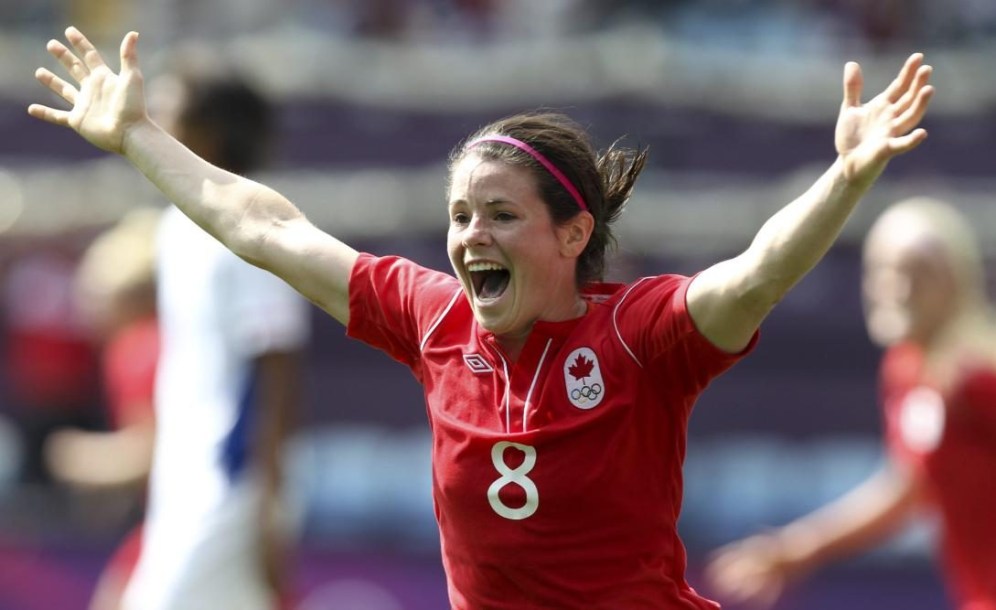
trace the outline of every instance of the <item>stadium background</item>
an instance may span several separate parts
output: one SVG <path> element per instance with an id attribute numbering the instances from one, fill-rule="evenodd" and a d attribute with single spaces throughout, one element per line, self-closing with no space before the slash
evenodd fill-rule
<path id="1" fill-rule="evenodd" d="M 881 460 L 875 389 L 877 353 L 864 336 L 858 281 L 860 237 L 879 209 L 899 197 L 922 193 L 947 198 L 970 214 L 990 257 L 996 244 L 996 206 L 992 206 L 996 95 L 991 59 L 996 41 L 996 3 L 989 0 L 668 0 L 290 0 L 47 0 L 28 3 L 0 2 L 0 446 L 0 610 L 81 609 L 107 555 L 128 523 L 129 515 L 63 489 L 16 483 L 19 446 L 12 422 L 30 391 L 17 363 L 35 356 L 16 353 L 26 335 L 55 346 L 67 377 L 46 387 L 72 410 L 101 411 L 100 389 L 65 290 L 77 257 L 94 234 L 135 204 L 162 204 L 154 191 L 120 160 L 100 155 L 70 133 L 30 120 L 23 107 L 48 95 L 31 77 L 36 65 L 50 65 L 43 43 L 74 22 L 114 57 L 122 32 L 139 29 L 145 73 L 155 75 L 158 57 L 174 45 L 198 40 L 236 58 L 281 107 L 281 152 L 264 180 L 288 194 L 315 222 L 364 250 L 403 255 L 445 270 L 443 195 L 446 154 L 459 139 L 491 118 L 528 108 L 559 107 L 589 126 L 602 147 L 624 134 L 628 144 L 651 146 L 650 164 L 619 227 L 621 247 L 610 276 L 620 280 L 667 271 L 690 273 L 741 250 L 766 217 L 796 194 L 830 163 L 843 61 L 857 59 L 865 69 L 867 91 L 879 91 L 909 51 L 924 50 L 935 69 L 936 96 L 925 124 L 931 135 L 923 148 L 894 162 L 849 223 L 840 243 L 766 321 L 756 353 L 714 383 L 699 402 L 691 423 L 682 533 L 689 550 L 693 585 L 707 553 L 722 543 L 813 509 L 864 478 Z M 295 566 L 304 609 L 433 610 L 446 605 L 429 493 L 428 434 L 419 390 L 408 372 L 379 353 L 347 340 L 335 322 L 316 311 L 307 367 L 306 406 L 288 453 L 292 516 L 301 531 Z M 836 566 L 791 591 L 778 608 L 816 610 L 845 607 L 923 610 L 947 607 L 929 553 L 930 524 L 923 524 L 880 551 Z"/>

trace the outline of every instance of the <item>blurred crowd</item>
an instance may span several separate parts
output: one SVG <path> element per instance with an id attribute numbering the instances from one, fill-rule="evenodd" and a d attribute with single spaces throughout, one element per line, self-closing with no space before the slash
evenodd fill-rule
<path id="1" fill-rule="evenodd" d="M 809 41 L 824 45 L 884 49 L 913 42 L 923 45 L 968 45 L 996 33 L 996 5 L 985 0 L 953 0 L 944 3 L 927 0 L 805 0 L 797 3 L 784 0 L 551 0 L 543 3 L 526 0 L 295 0 L 291 2 L 221 0 L 209 3 L 183 0 L 49 0 L 27 3 L 6 0 L 0 4 L 0 27 L 10 30 L 36 29 L 43 31 L 70 21 L 102 37 L 113 36 L 123 28 L 155 23 L 156 35 L 171 40 L 200 36 L 235 35 L 276 28 L 314 29 L 324 34 L 399 41 L 473 42 L 526 37 L 554 37 L 584 34 L 615 26 L 651 24 L 670 34 L 721 44 L 753 44 L 769 46 L 802 39 L 797 27 L 805 22 Z"/>

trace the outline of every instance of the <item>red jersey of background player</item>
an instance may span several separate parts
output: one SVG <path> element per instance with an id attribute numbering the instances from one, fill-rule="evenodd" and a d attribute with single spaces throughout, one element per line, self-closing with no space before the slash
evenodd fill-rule
<path id="1" fill-rule="evenodd" d="M 158 322 L 155 316 L 149 316 L 131 323 L 116 333 L 105 348 L 102 361 L 103 366 L 105 390 L 113 426 L 119 428 L 154 419 L 154 398 L 155 376 L 159 352 L 159 333 Z"/>
<path id="2" fill-rule="evenodd" d="M 155 379 L 160 345 L 160 332 L 157 318 L 153 315 L 133 321 L 118 331 L 105 347 L 103 357 L 103 366 L 105 389 L 113 427 L 119 429 L 134 426 L 146 426 L 155 419 L 154 408 Z M 117 601 L 136 566 L 141 550 L 143 528 L 140 523 L 128 533 L 117 547 L 101 574 L 97 596 L 106 596 Z"/>
<path id="3" fill-rule="evenodd" d="M 883 360 L 881 382 L 887 440 L 892 456 L 900 463 L 908 466 L 926 493 L 926 502 L 939 513 L 944 566 L 952 593 L 964 610 L 996 610 L 996 371 L 991 367 L 967 367 L 957 383 L 943 390 L 924 383 L 922 375 L 923 360 L 920 350 L 912 344 L 901 344 L 890 349 Z"/>
<path id="4" fill-rule="evenodd" d="M 685 552 L 676 530 L 682 495 L 681 468 L 685 453 L 686 423 L 695 398 L 710 380 L 740 358 L 718 350 L 695 329 L 685 307 L 685 292 L 691 280 L 678 276 L 647 277 L 630 285 L 595 284 L 586 288 L 587 314 L 573 321 L 536 323 L 517 361 L 507 359 L 491 334 L 478 325 L 457 279 L 401 259 L 360 256 L 351 276 L 349 334 L 383 350 L 410 367 L 424 387 L 433 440 L 433 493 L 451 602 L 455 608 L 598 608 L 617 610 L 644 608 L 717 608 L 716 604 L 697 595 L 684 580 Z"/>

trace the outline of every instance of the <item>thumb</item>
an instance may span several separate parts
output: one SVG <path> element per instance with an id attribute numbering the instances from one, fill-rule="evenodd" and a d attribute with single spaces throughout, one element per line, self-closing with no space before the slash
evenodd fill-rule
<path id="1" fill-rule="evenodd" d="M 843 105 L 847 107 L 856 107 L 861 105 L 861 95 L 863 84 L 863 78 L 860 66 L 857 62 L 850 61 L 845 64 L 843 79 Z"/>
<path id="2" fill-rule="evenodd" d="M 122 71 L 138 70 L 138 61 L 137 44 L 139 36 L 138 32 L 132 31 L 126 34 L 121 43 L 120 51 L 121 67 Z"/>

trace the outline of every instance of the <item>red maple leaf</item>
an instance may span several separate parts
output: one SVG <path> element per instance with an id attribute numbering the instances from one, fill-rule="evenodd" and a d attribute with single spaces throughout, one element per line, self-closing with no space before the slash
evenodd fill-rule
<path id="1" fill-rule="evenodd" d="M 594 363 L 583 356 L 584 355 L 579 354 L 573 364 L 568 368 L 568 372 L 576 379 L 580 381 L 584 379 L 590 375 L 594 367 Z"/>

